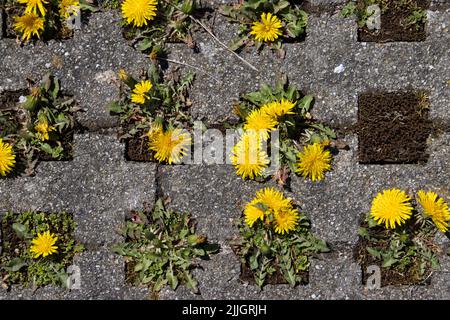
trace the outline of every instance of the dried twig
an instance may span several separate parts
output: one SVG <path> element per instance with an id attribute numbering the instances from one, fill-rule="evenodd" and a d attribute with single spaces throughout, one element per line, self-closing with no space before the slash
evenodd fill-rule
<path id="1" fill-rule="evenodd" d="M 195 18 L 191 16 L 189 16 L 192 20 L 198 24 L 213 37 L 214 41 L 215 40 L 228 51 L 235 55 L 235 56 L 243 62 L 253 70 L 255 71 L 259 71 L 258 69 L 249 62 L 232 50 L 219 39 L 217 38 L 211 30 L 200 21 Z"/>
<path id="2" fill-rule="evenodd" d="M 217 38 L 211 30 L 200 21 L 189 14 L 186 15 L 193 21 L 198 24 L 216 41 L 228 51 L 230 52 L 243 62 L 253 70 L 259 72 L 259 70 L 249 62 L 232 50 L 225 44 L 219 39 Z M 169 1 L 165 0 L 166 3 L 175 8 L 179 11 L 179 8 Z"/>

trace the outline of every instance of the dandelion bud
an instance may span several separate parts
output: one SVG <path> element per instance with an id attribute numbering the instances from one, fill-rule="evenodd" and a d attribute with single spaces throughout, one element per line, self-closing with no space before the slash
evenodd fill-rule
<path id="1" fill-rule="evenodd" d="M 26 95 L 26 100 L 22 103 L 22 107 L 27 110 L 30 111 L 34 111 L 41 100 L 41 89 L 37 87 L 35 87 L 31 89 L 31 94 L 27 96 Z"/>
<path id="2" fill-rule="evenodd" d="M 207 239 L 205 236 L 190 235 L 187 239 L 188 243 L 193 246 L 205 243 Z"/>
<path id="3" fill-rule="evenodd" d="M 267 244 L 263 244 L 260 248 L 261 252 L 263 255 L 267 255 L 270 254 L 271 250 L 269 246 Z"/>
<path id="4" fill-rule="evenodd" d="M 194 8 L 195 5 L 194 0 L 185 0 L 182 5 L 181 7 L 181 11 L 185 14 L 189 15 L 190 14 L 193 12 Z"/>
<path id="5" fill-rule="evenodd" d="M 132 88 L 134 88 L 136 84 L 136 82 L 133 78 L 128 75 L 124 69 L 120 69 L 118 73 L 118 75 L 119 79 L 129 87 Z"/>

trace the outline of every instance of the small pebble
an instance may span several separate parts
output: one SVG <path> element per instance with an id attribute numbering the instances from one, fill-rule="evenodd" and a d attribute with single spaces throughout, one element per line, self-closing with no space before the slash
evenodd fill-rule
<path id="1" fill-rule="evenodd" d="M 338 74 L 343 72 L 345 69 L 344 65 L 342 64 L 340 64 L 340 65 L 334 68 L 334 73 L 338 73 Z"/>

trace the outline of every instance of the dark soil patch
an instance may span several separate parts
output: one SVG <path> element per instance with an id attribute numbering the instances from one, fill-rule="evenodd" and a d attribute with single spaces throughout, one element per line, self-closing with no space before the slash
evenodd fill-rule
<path id="1" fill-rule="evenodd" d="M 0 39 L 4 38 L 6 35 L 6 14 L 4 9 L 3 8 L 2 4 L 0 2 Z"/>
<path id="2" fill-rule="evenodd" d="M 363 94 L 359 96 L 358 132 L 359 136 L 359 162 L 371 164 L 400 163 L 423 163 L 427 161 L 428 157 L 426 150 L 426 142 L 431 132 L 432 127 L 431 123 L 428 119 L 428 99 L 424 93 L 402 92 L 387 93 L 383 92 L 372 92 Z"/>
<path id="3" fill-rule="evenodd" d="M 19 100 L 20 96 L 25 96 L 28 94 L 28 90 L 23 89 L 21 90 L 11 91 L 7 91 L 0 95 L 0 111 L 5 111 L 15 109 L 16 106 Z"/>
<path id="4" fill-rule="evenodd" d="M 131 161 L 144 162 L 148 162 L 155 161 L 149 149 L 149 140 L 147 136 L 141 132 L 131 138 L 126 140 L 126 160 Z"/>
<path id="5" fill-rule="evenodd" d="M 405 21 L 414 11 L 412 8 L 416 7 L 425 10 L 429 8 L 430 2 L 429 0 L 411 0 L 407 1 L 399 0 L 390 0 L 384 12 L 381 13 L 381 29 L 376 31 L 367 29 L 367 27 L 359 28 L 358 33 L 358 40 L 362 42 L 374 42 L 417 41 L 425 41 L 426 37 L 425 27 L 425 23 L 421 22 L 409 26 L 405 26 Z M 364 0 L 360 0 L 358 4 L 359 6 L 364 7 Z"/>
<path id="6" fill-rule="evenodd" d="M 253 272 L 247 264 L 241 264 L 241 273 L 239 279 L 244 282 L 247 282 L 253 285 L 256 285 Z M 266 276 L 265 283 L 266 284 L 276 285 L 281 284 L 288 284 L 288 283 L 283 276 L 280 271 L 276 271 L 276 272 L 270 275 Z M 305 285 L 309 284 L 309 272 L 305 271 L 301 271 L 297 274 L 301 277 L 300 285 Z"/>
<path id="7" fill-rule="evenodd" d="M 13 221 L 8 221 L 4 220 L 0 221 L 1 232 L 2 254 L 7 255 L 13 257 L 18 257 L 17 251 L 18 252 L 15 248 L 21 248 L 24 246 L 24 242 L 18 237 L 16 233 L 12 227 Z"/>

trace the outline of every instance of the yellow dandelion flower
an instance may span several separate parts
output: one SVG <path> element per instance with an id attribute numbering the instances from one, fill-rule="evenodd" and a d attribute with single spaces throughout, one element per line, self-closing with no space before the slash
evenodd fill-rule
<path id="1" fill-rule="evenodd" d="M 390 189 L 388 190 L 384 190 L 375 197 L 372 203 L 371 210 L 371 216 L 380 225 L 384 223 L 386 228 L 394 229 L 397 225 L 399 226 L 405 223 L 405 221 L 409 219 L 412 213 L 413 208 L 410 202 L 410 199 L 404 191 L 397 189 Z"/>
<path id="2" fill-rule="evenodd" d="M 14 29 L 21 33 L 22 33 L 22 39 L 26 41 L 30 39 L 34 34 L 40 39 L 40 31 L 44 31 L 44 19 L 40 17 L 34 13 L 27 13 L 22 16 L 14 16 L 15 21 L 14 25 Z"/>
<path id="3" fill-rule="evenodd" d="M 147 22 L 153 20 L 156 15 L 157 7 L 157 0 L 125 0 L 122 5 L 122 12 L 123 16 L 127 21 L 128 25 L 132 23 L 136 27 L 142 27 L 143 25 L 147 25 Z"/>
<path id="4" fill-rule="evenodd" d="M 258 219 L 262 221 L 264 220 L 265 211 L 262 209 L 262 205 L 259 199 L 254 199 L 248 203 L 247 204 L 244 210 L 245 221 L 251 228 L 253 225 Z"/>
<path id="5" fill-rule="evenodd" d="M 283 193 L 282 193 L 274 188 L 270 187 L 268 187 L 258 191 L 256 194 L 256 199 L 265 205 L 269 208 L 274 211 L 279 211 L 283 209 L 291 206 L 291 200 L 284 197 Z"/>
<path id="6" fill-rule="evenodd" d="M 442 198 L 438 199 L 438 195 L 432 191 L 425 192 L 424 190 L 420 190 L 417 194 L 417 200 L 421 205 L 425 214 L 431 218 L 436 226 L 440 231 L 444 233 L 448 231 L 450 218 L 450 213 L 448 205 Z"/>
<path id="7" fill-rule="evenodd" d="M 282 99 L 281 101 L 276 101 L 269 103 L 266 104 L 261 107 L 261 111 L 266 114 L 275 119 L 276 119 L 283 116 L 287 114 L 295 114 L 292 111 L 296 105 L 296 103 L 286 99 Z"/>
<path id="8" fill-rule="evenodd" d="M 187 153 L 191 144 L 191 138 L 189 134 L 180 129 L 171 129 L 163 133 L 162 129 L 158 134 L 151 135 L 149 145 L 150 150 L 157 152 L 156 153 L 154 158 L 160 162 L 168 162 L 169 164 L 176 163 L 180 163 L 182 159 Z"/>
<path id="9" fill-rule="evenodd" d="M 131 97 L 132 102 L 140 104 L 144 104 L 146 100 L 151 98 L 147 95 L 150 90 L 151 90 L 152 86 L 151 82 L 148 80 L 144 80 L 137 84 L 136 84 L 134 89 L 133 90 Z"/>
<path id="10" fill-rule="evenodd" d="M 239 142 L 233 148 L 230 158 L 232 163 L 237 170 L 237 174 L 245 178 L 253 179 L 259 176 L 262 176 L 270 161 L 266 152 L 262 150 L 261 139 L 256 135 L 252 133 L 246 132 L 241 137 Z"/>
<path id="11" fill-rule="evenodd" d="M 50 126 L 46 118 L 43 118 L 39 120 L 37 125 L 35 127 L 36 134 L 37 138 L 41 140 L 41 141 L 45 141 L 49 140 L 49 133 L 57 130 L 56 129 L 56 128 L 52 126 Z"/>
<path id="12" fill-rule="evenodd" d="M 331 170 L 331 154 L 328 150 L 324 150 L 324 146 L 319 143 L 313 143 L 315 144 L 305 146 L 302 152 L 298 153 L 297 167 L 296 172 L 304 177 L 309 177 L 313 181 L 319 181 L 323 179 L 325 171 Z"/>
<path id="13" fill-rule="evenodd" d="M 276 120 L 265 113 L 260 109 L 255 109 L 247 116 L 246 121 L 244 128 L 247 132 L 251 130 L 260 135 L 263 139 L 267 140 L 269 137 L 269 131 L 274 130 L 278 123 Z"/>
<path id="14" fill-rule="evenodd" d="M 32 240 L 32 245 L 30 250 L 34 255 L 34 259 L 39 258 L 39 256 L 45 257 L 54 253 L 57 253 L 57 246 L 55 246 L 55 244 L 58 239 L 58 237 L 48 231 L 47 231 L 43 233 L 39 233 L 37 237 Z"/>
<path id="15" fill-rule="evenodd" d="M 124 70 L 126 69 L 121 68 L 123 69 L 119 69 L 118 74 L 119 79 L 123 81 L 127 80 L 128 79 L 128 75 L 126 71 Z"/>
<path id="16" fill-rule="evenodd" d="M 15 155 L 13 151 L 12 146 L 7 143 L 3 142 L 3 141 L 0 137 L 0 175 L 3 176 L 11 172 L 15 164 Z"/>
<path id="17" fill-rule="evenodd" d="M 260 21 L 253 23 L 252 30 L 249 34 L 254 35 L 256 40 L 262 42 L 271 42 L 275 40 L 282 35 L 282 30 L 281 32 L 282 25 L 281 21 L 274 15 L 270 13 L 262 13 Z"/>
<path id="18" fill-rule="evenodd" d="M 150 141 L 154 141 L 159 135 L 163 134 L 163 128 L 162 124 L 155 122 L 154 122 L 151 127 L 147 135 Z"/>
<path id="19" fill-rule="evenodd" d="M 80 4 L 78 0 L 60 0 L 59 5 L 59 15 L 64 18 L 66 19 L 73 15 L 77 16 L 80 9 Z"/>
<path id="20" fill-rule="evenodd" d="M 18 2 L 22 4 L 26 4 L 25 13 L 32 13 L 37 14 L 37 12 L 38 8 L 42 16 L 44 16 L 46 15 L 46 11 L 44 5 L 49 3 L 45 0 L 18 0 Z"/>
<path id="21" fill-rule="evenodd" d="M 286 207 L 288 208 L 285 208 L 280 211 L 275 212 L 274 219 L 274 228 L 275 232 L 281 234 L 288 233 L 291 231 L 295 230 L 297 226 L 299 218 L 299 214 L 298 210 L 291 207 Z"/>

